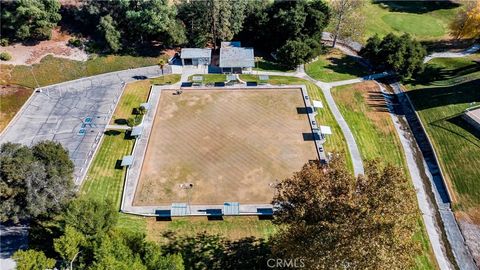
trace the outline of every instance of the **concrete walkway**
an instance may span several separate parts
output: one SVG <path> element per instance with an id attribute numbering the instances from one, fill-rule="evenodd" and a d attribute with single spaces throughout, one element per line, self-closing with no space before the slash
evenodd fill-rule
<path id="1" fill-rule="evenodd" d="M 424 58 L 424 63 L 426 63 L 435 58 L 458 58 L 468 56 L 480 50 L 480 44 L 474 44 L 474 45 L 467 49 L 463 51 L 459 52 L 447 52 L 433 53 Z"/>

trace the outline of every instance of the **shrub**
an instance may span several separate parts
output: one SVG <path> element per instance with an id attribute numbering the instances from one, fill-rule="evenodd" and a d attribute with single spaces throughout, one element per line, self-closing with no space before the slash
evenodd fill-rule
<path id="1" fill-rule="evenodd" d="M 11 60 L 12 57 L 11 56 L 8 52 L 1 52 L 0 55 L 0 60 L 5 61 L 7 61 Z"/>
<path id="2" fill-rule="evenodd" d="M 69 38 L 68 44 L 74 47 L 81 47 L 83 44 L 81 40 L 76 38 L 71 38 L 70 40 Z"/>
<path id="3" fill-rule="evenodd" d="M 4 46 L 4 47 L 9 45 L 9 40 L 7 38 L 4 38 L 0 39 L 0 46 Z"/>

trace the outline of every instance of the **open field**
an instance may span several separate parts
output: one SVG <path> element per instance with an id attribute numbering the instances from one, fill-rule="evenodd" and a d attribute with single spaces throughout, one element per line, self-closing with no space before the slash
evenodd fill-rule
<path id="1" fill-rule="evenodd" d="M 351 128 L 360 151 L 364 160 L 378 159 L 381 165 L 392 164 L 403 168 L 404 174 L 408 176 L 403 150 L 388 111 L 383 97 L 378 86 L 373 82 L 364 82 L 355 84 L 338 87 L 332 89 L 332 94 L 343 116 Z M 419 254 L 416 259 L 417 264 L 416 269 L 435 269 L 435 259 L 431 250 L 430 244 L 420 216 L 415 236 L 415 240 L 420 242 L 422 247 L 422 254 Z M 408 198 L 408 199 L 416 202 L 416 197 Z"/>
<path id="2" fill-rule="evenodd" d="M 193 80 L 193 76 L 202 76 L 203 78 L 203 79 L 202 83 L 207 84 L 212 84 L 216 82 L 225 82 L 226 80 L 226 75 L 224 74 L 196 74 L 189 77 L 188 80 L 191 81 Z"/>
<path id="3" fill-rule="evenodd" d="M 0 86 L 0 132 L 5 128 L 21 107 L 26 101 L 32 93 L 33 90 L 28 88 L 17 86 Z"/>
<path id="4" fill-rule="evenodd" d="M 385 164 L 389 163 L 406 169 L 404 160 L 402 147 L 398 138 L 382 94 L 379 88 L 375 83 L 370 81 L 356 84 L 337 87 L 332 89 L 332 94 L 343 116 L 351 128 L 359 149 L 364 160 L 378 159 L 381 163 Z M 408 171 L 404 170 L 405 174 Z"/>
<path id="5" fill-rule="evenodd" d="M 309 160 L 317 159 L 314 143 L 304 137 L 311 132 L 307 115 L 302 113 L 304 104 L 300 89 L 290 89 L 230 90 L 186 90 L 180 95 L 173 95 L 174 91 L 163 91 L 160 100 L 133 205 L 162 205 L 189 200 L 192 204 L 222 204 L 226 201 L 237 201 L 245 204 L 270 203 L 273 196 L 273 190 L 269 184 L 289 176 Z M 186 191 L 178 186 L 183 183 L 192 183 L 194 187 L 190 192 L 189 199 Z"/>
<path id="6" fill-rule="evenodd" d="M 368 75 L 368 69 L 360 64 L 354 57 L 343 54 L 342 52 L 336 49 L 331 49 L 327 54 L 319 56 L 318 60 L 311 63 L 305 65 L 305 70 L 308 75 L 318 80 L 326 82 L 331 82 L 335 81 L 351 79 Z"/>
<path id="7" fill-rule="evenodd" d="M 391 32 L 398 34 L 408 33 L 420 40 L 432 40 L 448 38 L 448 25 L 455 15 L 459 8 L 459 5 L 449 1 L 445 1 L 439 4 L 438 1 L 377 1 L 377 3 L 366 1 L 362 10 L 366 20 L 365 25 L 366 28 L 364 41 L 369 37 L 375 34 L 383 36 Z"/>
<path id="8" fill-rule="evenodd" d="M 0 75 L 0 84 L 5 85 L 18 85 L 33 88 L 76 79 L 89 76 L 132 68 L 155 65 L 157 64 L 160 58 L 154 57 L 115 56 L 113 55 L 105 56 L 98 56 L 83 62 L 54 57 L 49 55 L 43 58 L 40 63 L 29 66 L 0 65 L 1 70 Z"/>

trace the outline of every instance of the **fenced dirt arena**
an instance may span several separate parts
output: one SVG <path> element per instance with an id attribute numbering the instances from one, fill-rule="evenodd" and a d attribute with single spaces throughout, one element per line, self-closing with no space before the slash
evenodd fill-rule
<path id="1" fill-rule="evenodd" d="M 168 205 L 174 202 L 189 202 L 193 204 L 223 204 L 223 202 L 239 202 L 243 204 L 270 203 L 274 194 L 275 180 L 280 180 L 299 170 L 308 160 L 317 159 L 314 142 L 308 139 L 311 132 L 300 89 L 270 89 L 244 90 L 223 89 L 219 90 L 184 90 L 182 94 L 176 96 L 175 91 L 162 91 L 147 149 L 134 201 L 135 206 L 158 205 Z M 182 184 L 194 184 L 192 189 L 181 188 Z"/>

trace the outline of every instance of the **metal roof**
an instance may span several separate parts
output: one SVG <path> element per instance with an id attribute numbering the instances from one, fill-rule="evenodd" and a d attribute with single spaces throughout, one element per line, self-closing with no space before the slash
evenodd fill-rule
<path id="1" fill-rule="evenodd" d="M 181 53 L 181 58 L 183 59 L 188 58 L 186 59 L 197 58 L 211 58 L 211 49 L 205 48 L 206 49 L 198 48 L 182 48 Z"/>
<path id="2" fill-rule="evenodd" d="M 221 42 L 221 48 L 234 47 L 241 47 L 241 42 L 239 41 L 231 41 L 229 42 Z"/>
<path id="3" fill-rule="evenodd" d="M 145 108 L 147 110 L 151 109 L 150 108 L 150 104 L 148 102 L 146 103 L 141 103 L 140 106 Z"/>
<path id="4" fill-rule="evenodd" d="M 171 208 L 171 216 L 186 216 L 188 213 L 187 208 L 188 208 L 186 203 L 172 203 Z"/>
<path id="5" fill-rule="evenodd" d="M 331 135 L 332 133 L 331 128 L 328 126 L 324 126 L 320 125 L 319 128 L 321 133 L 327 135 Z"/>
<path id="6" fill-rule="evenodd" d="M 133 164 L 133 156 L 131 155 L 127 155 L 129 156 L 124 156 L 122 160 L 121 165 L 122 167 L 127 166 L 129 166 Z"/>
<path id="7" fill-rule="evenodd" d="M 223 214 L 226 215 L 238 215 L 240 211 L 239 210 L 239 202 L 225 202 L 223 208 Z"/>
<path id="8" fill-rule="evenodd" d="M 323 103 L 321 101 L 313 100 L 313 107 L 318 108 L 323 108 Z"/>
<path id="9" fill-rule="evenodd" d="M 254 59 L 254 53 L 253 48 L 233 47 L 220 48 L 220 53 L 219 66 L 222 68 L 242 68 L 253 67 L 255 66 Z"/>
<path id="10" fill-rule="evenodd" d="M 142 126 L 136 126 L 132 128 L 131 132 L 131 136 L 138 136 L 142 134 L 142 130 L 143 130 Z"/>

